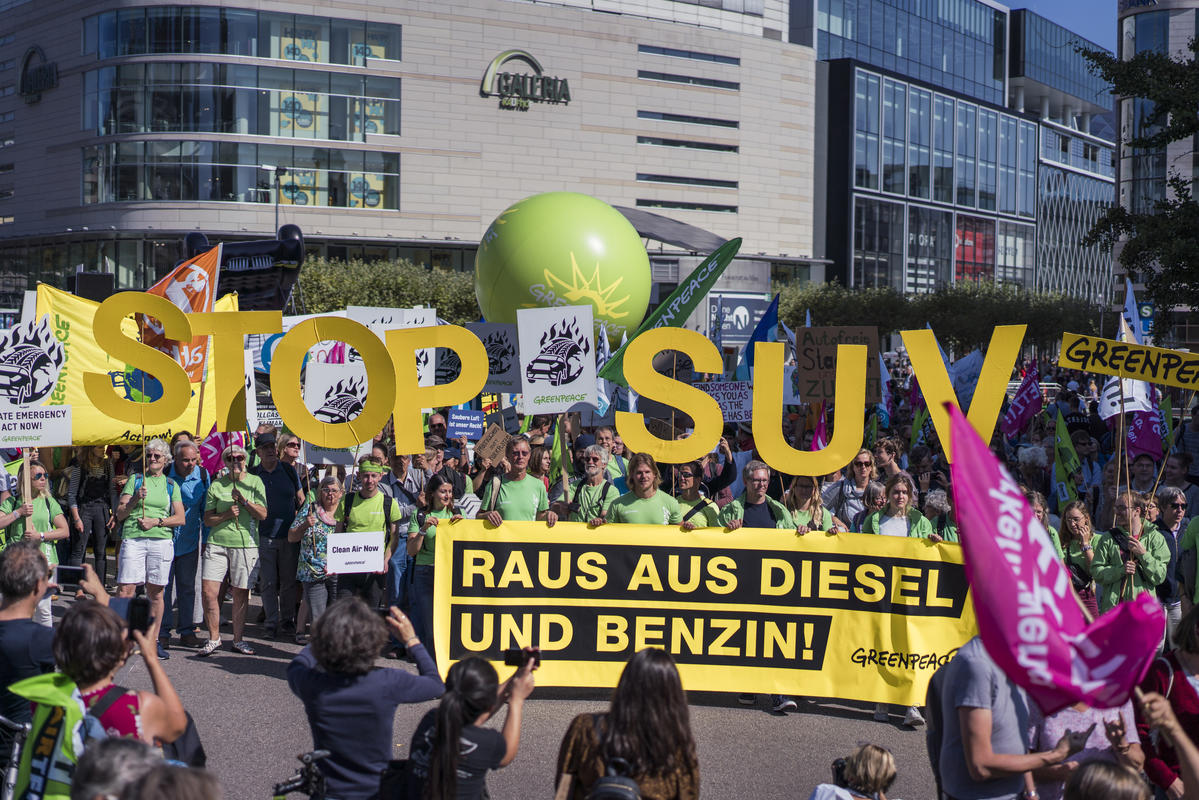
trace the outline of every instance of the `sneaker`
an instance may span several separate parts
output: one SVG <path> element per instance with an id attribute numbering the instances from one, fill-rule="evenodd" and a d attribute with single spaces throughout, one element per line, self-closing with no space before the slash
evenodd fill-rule
<path id="1" fill-rule="evenodd" d="M 887 704 L 876 704 L 873 715 L 873 719 L 878 722 L 890 722 L 889 712 L 889 708 Z"/>
<path id="2" fill-rule="evenodd" d="M 756 705 L 756 695 L 752 693 L 741 693 L 738 697 L 738 702 L 743 705 L 748 706 Z"/>
<path id="3" fill-rule="evenodd" d="M 277 631 L 275 627 L 267 626 L 264 630 L 263 637 L 261 638 L 268 639 L 275 639 L 277 635 Z"/>
<path id="4" fill-rule="evenodd" d="M 904 719 L 903 724 L 908 727 L 916 727 L 926 725 L 925 720 L 920 712 L 918 707 L 913 706 L 908 708 Z"/>
<path id="5" fill-rule="evenodd" d="M 203 645 L 196 655 L 199 657 L 206 657 L 217 651 L 221 647 L 222 641 L 219 639 L 208 639 Z"/>
<path id="6" fill-rule="evenodd" d="M 790 711 L 796 711 L 798 708 L 797 702 L 791 697 L 776 694 L 773 698 L 772 711 L 776 713 L 784 713 Z"/>
<path id="7" fill-rule="evenodd" d="M 192 648 L 196 648 L 201 647 L 203 643 L 195 633 L 189 632 L 181 635 L 180 642 L 181 646 Z"/>
<path id="8" fill-rule="evenodd" d="M 244 641 L 235 641 L 230 644 L 233 650 L 244 655 L 253 655 L 256 653 L 251 646 Z"/>
<path id="9" fill-rule="evenodd" d="M 160 640 L 157 645 L 157 656 L 160 661 L 168 660 L 170 656 L 167 648 L 164 644 L 162 640 Z"/>

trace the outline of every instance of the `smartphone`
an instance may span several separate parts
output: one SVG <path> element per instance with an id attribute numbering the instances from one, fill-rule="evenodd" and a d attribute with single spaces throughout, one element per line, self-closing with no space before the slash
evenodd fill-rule
<path id="1" fill-rule="evenodd" d="M 131 630 L 137 630 L 144 634 L 148 631 L 153 619 L 150 612 L 150 600 L 144 596 L 136 596 L 130 599 L 126 614 L 126 620 Z"/>
<path id="2" fill-rule="evenodd" d="M 532 660 L 535 667 L 540 667 L 541 661 L 539 648 L 534 647 L 531 655 L 527 653 L 521 648 L 513 648 L 507 649 L 504 653 L 504 662 L 506 666 L 524 667 L 528 660 Z"/>
<path id="3" fill-rule="evenodd" d="M 80 566 L 57 565 L 54 571 L 53 582 L 60 587 L 75 586 L 80 584 L 84 576 L 84 569 Z"/>
<path id="4" fill-rule="evenodd" d="M 376 614 L 377 614 L 385 620 L 390 618 L 390 610 L 395 606 L 387 606 L 385 607 L 376 607 L 374 610 Z"/>

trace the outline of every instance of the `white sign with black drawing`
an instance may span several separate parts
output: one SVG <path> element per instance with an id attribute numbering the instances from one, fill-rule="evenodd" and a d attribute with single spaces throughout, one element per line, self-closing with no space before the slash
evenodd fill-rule
<path id="1" fill-rule="evenodd" d="M 346 317 L 358 322 L 369 328 L 386 343 L 386 330 L 419 327 L 429 327 L 438 325 L 436 309 L 424 307 L 404 308 L 394 308 L 355 306 L 347 306 Z M 431 386 L 435 384 L 437 367 L 436 358 L 436 348 L 427 348 L 416 351 L 416 357 L 419 386 Z M 359 361 L 362 359 L 353 348 L 348 348 L 347 361 Z"/>
<path id="2" fill-rule="evenodd" d="M 359 361 L 347 364 L 309 363 L 305 370 L 304 397 L 305 405 L 318 421 L 328 424 L 344 423 L 354 419 L 360 414 L 366 401 L 367 379 L 364 362 Z M 361 452 L 370 453 L 371 442 L 367 441 L 356 448 L 325 448 L 310 444 L 307 449 L 308 463 L 353 465 Z"/>
<path id="3" fill-rule="evenodd" d="M 489 373 L 483 392 L 498 392 L 517 393 L 522 391 L 521 370 L 518 349 L 517 330 L 515 324 L 480 322 L 466 324 L 467 329 L 476 335 L 483 344 L 487 354 Z"/>
<path id="4" fill-rule="evenodd" d="M 6 331 L 0 331 L 0 447 L 66 446 L 72 443 L 71 405 L 41 405 L 48 399 L 52 401 L 59 376 L 65 362 L 65 349 L 51 328 L 50 315 L 44 315 L 39 322 L 33 318 Z"/>
<path id="5" fill-rule="evenodd" d="M 597 400 L 596 372 L 593 336 L 593 307 L 589 305 L 516 310 L 525 414 L 556 413 L 596 406 Z"/>

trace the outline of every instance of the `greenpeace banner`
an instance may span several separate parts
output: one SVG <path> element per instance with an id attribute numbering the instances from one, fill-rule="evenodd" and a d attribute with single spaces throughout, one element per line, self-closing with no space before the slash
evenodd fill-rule
<path id="1" fill-rule="evenodd" d="M 796 536 L 790 532 L 751 529 L 682 531 L 677 527 L 609 524 L 601 533 L 581 523 L 506 523 L 496 528 L 474 519 L 441 525 L 437 538 L 434 632 L 437 662 L 444 671 L 454 662 L 475 654 L 502 665 L 504 649 L 537 644 L 543 653 L 537 681 L 542 686 L 612 687 L 629 657 L 647 646 L 668 650 L 678 664 L 687 690 L 765 692 L 833 697 L 908 705 L 923 703 L 929 678 L 976 630 L 959 546 L 915 539 L 853 534 Z"/>
<path id="2" fill-rule="evenodd" d="M 82 375 L 87 372 L 106 373 L 114 388 L 128 399 L 137 401 L 154 400 L 162 395 L 162 386 L 155 377 L 134 369 L 107 354 L 94 338 L 92 324 L 99 304 L 43 284 L 37 284 L 37 314 L 39 321 L 47 314 L 55 338 L 62 346 L 63 361 L 55 385 L 46 406 L 72 405 L 72 439 L 75 446 L 138 443 L 142 441 L 142 427 L 112 418 L 96 408 L 85 393 Z M 200 386 L 193 384 L 186 412 L 167 424 L 148 426 L 145 430 L 146 440 L 157 438 L 168 439 L 179 430 L 196 431 Z M 215 419 L 216 391 L 207 391 L 204 398 L 205 407 L 200 429 L 208 431 Z M 236 295 L 227 295 L 216 302 L 215 311 L 238 311 Z M 122 323 L 127 336 L 137 339 L 137 326 L 131 316 Z M 208 355 L 211 367 L 219 360 L 214 348 Z"/>

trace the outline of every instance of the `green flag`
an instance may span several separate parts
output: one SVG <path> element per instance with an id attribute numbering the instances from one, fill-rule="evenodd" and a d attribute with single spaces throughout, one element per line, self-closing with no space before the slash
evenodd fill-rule
<path id="1" fill-rule="evenodd" d="M 870 425 L 867 436 L 866 446 L 872 449 L 878 437 L 878 419 L 877 412 L 871 415 Z"/>
<path id="2" fill-rule="evenodd" d="M 560 480 L 563 472 L 569 477 L 571 473 L 571 460 L 564 450 L 564 433 L 558 430 L 560 420 L 551 433 L 553 440 L 551 459 L 550 482 L 552 484 Z"/>
<path id="3" fill-rule="evenodd" d="M 714 284 L 737 253 L 741 244 L 741 238 L 734 238 L 721 245 L 699 264 L 696 268 L 641 325 L 628 341 L 650 329 L 669 326 L 680 327 L 696 308 L 706 297 Z M 616 350 L 598 373 L 598 377 L 627 387 L 623 372 L 623 353 L 627 343 Z"/>
<path id="4" fill-rule="evenodd" d="M 922 407 L 913 421 L 909 446 L 909 450 L 915 447 L 924 441 L 925 425 L 931 421 L 931 417 L 930 413 L 926 407 Z"/>
<path id="5" fill-rule="evenodd" d="M 1054 492 L 1057 497 L 1059 511 L 1067 503 L 1078 499 L 1077 490 L 1073 477 L 1081 468 L 1080 461 L 1065 423 L 1063 414 L 1057 413 L 1054 447 Z"/>

